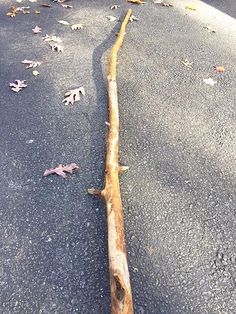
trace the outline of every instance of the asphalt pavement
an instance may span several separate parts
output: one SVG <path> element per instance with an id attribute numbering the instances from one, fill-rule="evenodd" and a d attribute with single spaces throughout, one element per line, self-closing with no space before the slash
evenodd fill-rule
<path id="1" fill-rule="evenodd" d="M 52 314 L 83 313 L 110 313 L 107 242 L 106 212 L 102 202 L 87 195 L 86 190 L 92 187 L 101 188 L 103 184 L 107 120 L 106 66 L 108 53 L 127 8 L 132 7 L 135 15 L 139 20 L 128 25 L 125 41 L 119 56 L 118 71 L 118 82 L 120 113 L 120 163 L 130 167 L 130 171 L 120 178 L 125 217 L 126 238 L 135 309 L 136 314 L 190 314 L 227 314 L 236 313 L 236 183 L 235 74 L 236 54 L 236 22 L 233 15 L 236 5 L 231 1 L 222 4 L 218 1 L 191 1 L 197 10 L 186 9 L 187 1 L 169 0 L 175 7 L 164 7 L 149 0 L 142 6 L 131 5 L 122 0 L 75 1 L 65 2 L 74 8 L 67 8 L 48 0 L 34 2 L 22 1 L 18 6 L 31 6 L 30 14 L 19 13 L 16 17 L 5 16 L 14 1 L 0 0 L 0 107 L 0 167 L 1 171 L 0 208 L 0 313 L 33 313 Z M 73 162 L 79 165 L 79 171 L 65 179 L 55 175 L 41 177 L 45 169 Z M 73 105 L 65 106 L 62 101 L 67 90 L 84 86 L 85 95 Z M 54 52 L 42 38 L 45 34 L 58 36 L 63 40 L 64 53 Z M 42 61 L 37 77 L 20 62 L 25 59 Z M 27 87 L 18 93 L 11 91 L 9 84 L 17 79 L 26 81 Z M 70 24 L 82 23 L 85 28 L 72 31 L 70 27 L 57 22 L 62 19 Z M 216 73 L 214 66 L 225 66 L 225 73 Z M 205 84 L 203 79 L 211 78 L 217 83 L 212 86 Z M 34 34 L 31 30 L 37 25 L 42 28 L 42 33 Z M 119 4 L 120 8 L 114 11 L 109 8 L 113 4 Z M 111 14 L 118 19 L 112 23 L 107 18 Z M 38 7 L 46 3 L 52 8 Z M 187 58 L 189 66 L 182 64 Z"/>

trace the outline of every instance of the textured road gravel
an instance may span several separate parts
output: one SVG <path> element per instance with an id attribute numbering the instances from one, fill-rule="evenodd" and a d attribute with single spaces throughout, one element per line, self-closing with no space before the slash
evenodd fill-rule
<path id="1" fill-rule="evenodd" d="M 125 215 L 128 256 L 134 297 L 135 313 L 142 314 L 211 313 L 236 313 L 236 206 L 236 151 L 235 104 L 236 24 L 233 11 L 227 12 L 227 5 L 216 1 L 190 1 L 198 6 L 195 12 L 185 10 L 185 1 L 172 1 L 174 8 L 164 8 L 147 0 L 147 5 L 131 7 L 139 21 L 131 23 L 119 58 L 118 77 L 121 128 L 120 163 L 130 166 L 130 171 L 120 178 Z M 86 188 L 102 187 L 103 181 L 107 111 L 106 70 L 107 54 L 121 22 L 108 22 L 106 15 L 115 15 L 121 20 L 129 5 L 123 1 L 72 1 L 73 9 L 66 9 L 48 0 L 31 3 L 26 0 L 22 3 L 36 9 L 39 3 L 52 3 L 52 8 L 40 8 L 41 14 L 18 15 L 14 18 L 7 17 L 8 8 L 14 1 L 0 0 L 0 107 L 0 167 L 1 171 L 0 208 L 0 313 L 51 313 L 105 313 L 110 313 L 107 255 L 107 237 L 105 209 L 101 202 L 86 195 Z M 65 179 L 54 176 L 41 178 L 45 168 L 71 162 L 77 162 L 81 171 Z M 84 85 L 86 96 L 73 106 L 64 106 L 62 100 L 66 90 Z M 61 36 L 65 49 L 63 54 L 53 53 L 41 37 L 46 34 Z M 37 78 L 20 63 L 24 58 L 42 61 Z M 12 93 L 8 84 L 16 79 L 27 80 L 28 87 L 18 94 Z M 71 23 L 84 23 L 85 27 L 79 31 L 73 31 L 67 26 L 59 24 L 56 20 L 65 20 Z M 204 84 L 202 79 L 211 77 L 218 82 L 212 87 Z M 225 74 L 215 74 L 215 65 L 225 65 Z M 181 63 L 185 58 L 194 63 L 190 70 Z M 42 27 L 42 34 L 32 34 L 35 24 Z M 121 9 L 114 11 L 109 10 L 110 4 L 121 4 Z M 209 24 L 216 29 L 216 33 L 210 33 L 203 27 Z"/>

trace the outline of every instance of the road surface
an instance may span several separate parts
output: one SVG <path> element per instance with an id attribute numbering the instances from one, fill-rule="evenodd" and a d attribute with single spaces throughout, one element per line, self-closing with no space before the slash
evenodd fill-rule
<path id="1" fill-rule="evenodd" d="M 12 18 L 6 15 L 13 1 L 2 0 L 0 8 L 0 89 L 1 114 L 0 119 L 0 167 L 1 171 L 0 208 L 0 312 L 5 314 L 20 313 L 64 314 L 73 313 L 110 313 L 106 216 L 104 205 L 86 194 L 86 188 L 103 186 L 107 110 L 106 69 L 107 55 L 126 10 L 131 6 L 138 21 L 129 24 L 125 41 L 119 57 L 118 78 L 121 129 L 120 162 L 130 167 L 130 171 L 121 177 L 121 185 L 125 216 L 127 248 L 134 300 L 135 314 L 236 313 L 236 201 L 236 151 L 235 104 L 236 24 L 232 10 L 227 12 L 227 5 L 216 1 L 190 1 L 196 5 L 196 12 L 185 9 L 187 1 L 170 1 L 175 6 L 169 8 L 147 1 L 143 6 L 128 5 L 124 0 L 71 1 L 72 9 L 67 9 L 48 0 L 31 3 L 26 0 L 17 5 L 31 6 L 31 13 L 27 15 L 21 13 Z M 45 168 L 75 162 L 81 167 L 78 172 L 65 179 L 55 176 L 41 178 Z M 72 106 L 65 106 L 62 101 L 66 90 L 84 86 L 86 95 Z M 46 34 L 59 36 L 63 40 L 64 52 L 60 54 L 52 51 L 42 39 Z M 40 74 L 36 77 L 20 62 L 25 59 L 43 61 L 37 69 Z M 25 80 L 28 86 L 17 94 L 11 91 L 9 83 L 17 79 Z M 61 25 L 58 20 L 85 24 L 82 30 L 72 31 L 69 26 Z M 210 77 L 218 82 L 213 86 L 206 85 L 202 80 Z M 213 66 L 225 66 L 225 73 L 217 75 Z M 33 34 L 32 29 L 37 25 L 42 28 L 42 33 Z M 112 23 L 105 18 L 112 14 L 119 19 Z M 120 4 L 120 9 L 113 11 L 109 10 L 112 4 Z M 37 7 L 41 3 L 50 3 L 53 8 Z M 182 63 L 187 58 L 192 65 L 188 68 Z M 205 26 L 215 29 L 215 33 L 208 31 Z M 40 10 L 41 14 L 35 14 L 33 10 Z"/>

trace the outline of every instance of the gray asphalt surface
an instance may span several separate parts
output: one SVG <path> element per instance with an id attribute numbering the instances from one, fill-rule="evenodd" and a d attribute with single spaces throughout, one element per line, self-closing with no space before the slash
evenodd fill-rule
<path id="1" fill-rule="evenodd" d="M 201 8 L 195 12 L 186 11 L 177 1 L 173 1 L 175 8 L 164 8 L 149 2 L 144 6 L 132 6 L 139 21 L 128 26 L 127 36 L 119 58 L 118 77 L 121 128 L 120 163 L 130 166 L 130 171 L 120 178 L 125 214 L 127 245 L 135 308 L 135 313 L 203 313 L 236 313 L 236 263 L 235 202 L 236 196 L 235 89 L 235 36 L 220 24 L 229 18 L 232 27 L 234 20 L 230 17 L 220 18 L 225 6 L 215 2 L 209 3 L 219 11 L 215 21 L 217 30 L 215 34 L 207 32 L 201 19 Z M 120 24 L 107 21 L 106 16 L 113 15 L 122 18 L 129 5 L 121 1 L 72 1 L 73 9 L 64 9 L 53 2 L 51 9 L 41 8 L 41 14 L 19 15 L 15 18 L 6 17 L 6 13 L 12 1 L 2 0 L 0 8 L 0 84 L 1 88 L 0 143 L 1 150 L 0 229 L 0 313 L 109 313 L 110 307 L 107 256 L 106 219 L 104 206 L 101 202 L 86 195 L 86 188 L 103 186 L 105 141 L 107 112 L 106 73 L 106 58 Z M 41 178 L 45 168 L 71 162 L 77 162 L 81 171 L 65 179 L 55 176 Z M 84 85 L 86 96 L 72 106 L 64 107 L 62 100 L 66 90 Z M 66 48 L 63 54 L 54 53 L 41 38 L 45 34 L 60 36 Z M 40 75 L 36 77 L 20 63 L 25 59 L 35 59 L 43 62 L 39 69 Z M 26 80 L 29 87 L 17 94 L 12 93 L 8 84 L 16 79 Z M 85 23 L 84 29 L 72 32 L 69 27 L 58 24 L 56 20 L 65 20 L 71 23 Z M 213 87 L 205 85 L 202 80 L 209 77 L 218 81 Z M 214 65 L 225 65 L 225 74 L 215 74 Z M 43 29 L 42 34 L 34 35 L 31 30 L 36 24 Z M 25 0 L 22 5 L 29 5 L 33 8 L 46 1 L 29 2 Z M 187 58 L 193 63 L 191 70 L 187 68 L 180 61 Z M 118 11 L 112 11 L 108 8 L 114 3 L 122 5 Z"/>

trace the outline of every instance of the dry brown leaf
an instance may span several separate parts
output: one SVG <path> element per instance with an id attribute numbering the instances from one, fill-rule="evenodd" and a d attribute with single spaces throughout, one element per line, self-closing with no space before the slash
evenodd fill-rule
<path id="1" fill-rule="evenodd" d="M 71 1 L 69 0 L 53 0 L 53 2 L 59 3 L 59 4 Z"/>
<path id="2" fill-rule="evenodd" d="M 59 53 L 63 53 L 64 52 L 64 48 L 61 44 L 57 43 L 52 43 L 54 44 L 49 44 L 50 48 L 51 46 L 52 51 L 55 51 Z"/>
<path id="3" fill-rule="evenodd" d="M 69 26 L 71 24 L 69 22 L 62 20 L 58 20 L 60 21 L 56 21 L 59 23 L 66 26 Z"/>
<path id="4" fill-rule="evenodd" d="M 30 7 L 29 6 L 27 7 L 21 6 L 23 7 L 18 7 L 14 5 L 10 7 L 10 11 L 5 15 L 12 17 L 15 17 L 17 13 L 21 12 L 21 13 L 25 14 L 29 14 L 30 13 L 29 11 Z"/>
<path id="5" fill-rule="evenodd" d="M 44 177 L 49 175 L 52 174 L 56 174 L 61 177 L 66 178 L 66 173 L 70 173 L 71 174 L 75 171 L 79 169 L 78 165 L 76 163 L 72 163 L 67 165 L 60 164 L 56 167 L 54 168 L 46 169 L 43 175 Z"/>
<path id="6" fill-rule="evenodd" d="M 129 19 L 130 22 L 137 21 L 138 21 L 140 20 L 133 15 L 131 15 Z"/>
<path id="7" fill-rule="evenodd" d="M 73 103 L 80 100 L 80 92 L 84 97 L 85 95 L 85 91 L 83 86 L 81 87 L 80 87 L 76 89 L 70 90 L 65 93 L 65 97 L 63 101 L 66 104 L 64 105 L 75 104 Z"/>
<path id="8" fill-rule="evenodd" d="M 20 63 L 25 64 L 28 66 L 26 67 L 27 69 L 32 68 L 36 68 L 36 67 L 41 65 L 42 62 L 29 60 L 26 59 L 24 60 Z"/>
<path id="9" fill-rule="evenodd" d="M 226 71 L 225 70 L 224 66 L 216 66 L 214 67 L 216 72 L 218 73 L 222 73 Z"/>
<path id="10" fill-rule="evenodd" d="M 32 73 L 34 76 L 38 76 L 39 74 L 40 73 L 36 70 L 32 71 Z"/>
<path id="11" fill-rule="evenodd" d="M 71 5 L 63 4 L 61 2 L 61 5 L 62 7 L 68 9 L 73 7 Z"/>
<path id="12" fill-rule="evenodd" d="M 165 7 L 173 7 L 173 4 L 168 3 L 164 2 L 161 0 L 153 0 L 154 5 L 155 4 L 158 4 Z"/>
<path id="13" fill-rule="evenodd" d="M 83 25 L 81 24 L 73 24 L 72 26 L 71 24 L 71 29 L 74 30 L 78 30 L 83 28 Z"/>
<path id="14" fill-rule="evenodd" d="M 208 31 L 208 32 L 212 33 L 216 33 L 216 30 L 211 27 L 212 26 L 207 25 L 207 26 L 202 27 Z"/>
<path id="15" fill-rule="evenodd" d="M 107 19 L 112 22 L 116 20 L 117 18 L 113 16 L 106 16 Z"/>
<path id="16" fill-rule="evenodd" d="M 115 10 L 121 7 L 119 6 L 121 5 L 113 5 L 109 8 L 112 10 Z"/>
<path id="17" fill-rule="evenodd" d="M 15 17 L 18 12 L 19 11 L 17 7 L 13 5 L 13 6 L 10 7 L 10 10 L 6 15 L 11 17 Z"/>
<path id="18" fill-rule="evenodd" d="M 15 83 L 10 83 L 9 86 L 11 87 L 12 91 L 16 92 L 17 93 L 22 90 L 22 89 L 27 87 L 27 84 L 25 84 L 26 81 L 24 80 L 20 81 L 22 80 L 15 80 Z"/>
<path id="19" fill-rule="evenodd" d="M 171 4 L 163 2 L 162 5 L 162 6 L 167 7 L 173 7 L 173 4 Z"/>
<path id="20" fill-rule="evenodd" d="M 183 60 L 180 62 L 183 64 L 188 68 L 192 68 L 192 66 L 193 62 L 191 62 L 187 59 Z"/>
<path id="21" fill-rule="evenodd" d="M 19 7 L 18 6 L 17 11 L 22 12 L 25 14 L 31 13 L 28 11 L 30 8 L 28 5 L 27 7 L 21 6 L 23 7 Z"/>
<path id="22" fill-rule="evenodd" d="M 144 4 L 145 2 L 141 0 L 127 0 L 127 2 L 134 4 Z"/>
<path id="23" fill-rule="evenodd" d="M 53 41 L 54 42 L 58 43 L 62 43 L 62 41 L 59 37 L 52 35 L 54 36 L 49 36 L 47 33 L 46 36 L 42 37 L 43 40 L 47 42 Z"/>
<path id="24" fill-rule="evenodd" d="M 35 28 L 32 29 L 32 30 L 34 33 L 35 34 L 41 33 L 42 31 L 42 29 L 36 25 Z"/>
<path id="25" fill-rule="evenodd" d="M 52 6 L 48 4 L 41 4 L 40 7 L 49 8 L 53 7 Z"/>

